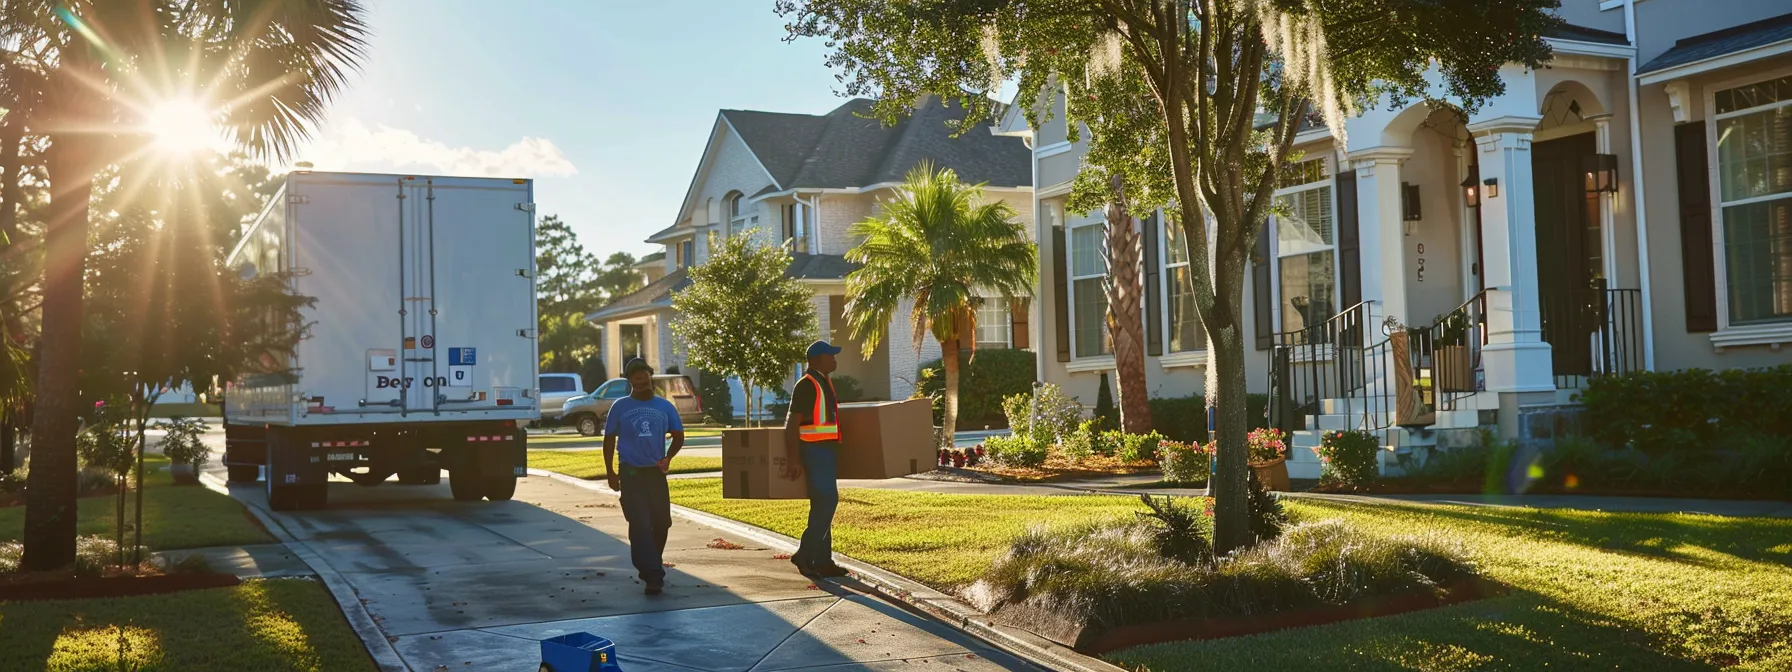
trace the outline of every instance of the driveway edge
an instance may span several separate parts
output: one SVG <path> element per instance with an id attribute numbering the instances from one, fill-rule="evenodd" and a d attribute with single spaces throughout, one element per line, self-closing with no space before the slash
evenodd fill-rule
<path id="1" fill-rule="evenodd" d="M 1075 652 L 1024 631 L 991 623 L 977 610 L 953 597 L 918 582 L 861 561 L 836 553 L 842 567 L 851 570 L 858 579 L 888 601 L 910 607 L 1000 650 L 1048 669 L 1076 672 L 1125 672 L 1123 668 Z M 685 519 L 741 536 L 783 552 L 794 552 L 798 545 L 796 540 L 773 531 L 675 504 L 670 505 L 674 514 Z M 545 477 L 585 489 L 613 496 L 617 494 L 605 485 L 555 472 L 530 468 L 529 475 Z"/>
<path id="2" fill-rule="evenodd" d="M 236 499 L 271 534 L 310 568 L 331 594 L 348 622 L 381 672 L 411 672 L 384 631 L 380 629 L 351 586 L 319 555 L 306 544 L 291 536 L 283 526 L 259 506 Z M 211 473 L 201 473 L 200 482 L 209 489 L 230 496 L 228 484 Z"/>

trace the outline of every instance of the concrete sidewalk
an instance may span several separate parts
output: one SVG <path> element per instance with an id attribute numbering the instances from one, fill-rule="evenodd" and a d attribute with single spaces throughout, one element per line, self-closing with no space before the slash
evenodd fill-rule
<path id="1" fill-rule="evenodd" d="M 458 503 L 449 498 L 446 485 L 367 488 L 332 483 L 329 510 L 270 515 L 287 534 L 348 585 L 364 610 L 411 670 L 536 670 L 541 639 L 571 632 L 590 632 L 616 641 L 624 669 L 635 672 L 707 670 L 884 669 L 922 663 L 939 670 L 1037 670 L 940 623 L 828 582 L 816 585 L 762 545 L 683 520 L 674 521 L 665 560 L 671 565 L 665 595 L 645 596 L 627 557 L 626 524 L 614 498 L 545 478 L 527 478 L 519 484 L 516 502 Z M 260 488 L 236 486 L 232 495 L 262 507 Z"/>

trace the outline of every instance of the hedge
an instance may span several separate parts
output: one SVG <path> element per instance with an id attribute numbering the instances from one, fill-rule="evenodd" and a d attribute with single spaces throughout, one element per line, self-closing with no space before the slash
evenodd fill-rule
<path id="1" fill-rule="evenodd" d="M 1030 351 L 1017 349 L 984 349 L 976 351 L 975 356 L 961 361 L 959 400 L 958 428 L 964 430 L 981 429 L 985 424 L 994 427 L 1006 427 L 1007 423 L 1002 407 L 1002 400 L 1012 395 L 1029 393 L 1036 378 L 1036 354 Z M 920 366 L 920 392 L 932 398 L 934 403 L 934 420 L 936 425 L 944 420 L 944 371 L 940 360 L 933 360 Z"/>
<path id="2" fill-rule="evenodd" d="M 1639 372 L 1594 378 L 1578 396 L 1586 408 L 1585 426 L 1592 438 L 1611 448 L 1632 447 L 1652 454 L 1684 449 L 1717 450 L 1734 448 L 1741 437 L 1749 435 L 1792 436 L 1792 364 L 1768 369 L 1734 369 L 1718 372 L 1702 369 L 1661 372 Z"/>
<path id="3" fill-rule="evenodd" d="M 1171 440 L 1183 443 L 1204 443 L 1209 440 L 1204 397 L 1199 394 L 1185 397 L 1154 398 L 1149 401 L 1155 430 Z M 1268 394 L 1249 394 L 1246 399 L 1251 429 L 1267 427 Z"/>

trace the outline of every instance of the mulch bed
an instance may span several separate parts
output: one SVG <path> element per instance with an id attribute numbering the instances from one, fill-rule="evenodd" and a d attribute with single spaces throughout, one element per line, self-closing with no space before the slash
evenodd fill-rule
<path id="1" fill-rule="evenodd" d="M 1378 480 L 1358 488 L 1345 488 L 1332 485 L 1314 485 L 1309 492 L 1336 494 L 1391 495 L 1479 495 L 1483 494 L 1568 495 L 1625 497 L 1686 498 L 1723 500 L 1776 501 L 1785 499 L 1788 494 L 1763 491 L 1696 491 L 1684 489 L 1584 487 L 1568 488 L 1558 483 L 1536 483 L 1521 493 L 1487 493 L 1480 483 L 1423 481 L 1394 478 Z"/>
<path id="2" fill-rule="evenodd" d="M 1467 602 L 1504 594 L 1504 587 L 1486 580 L 1468 579 L 1445 586 L 1440 592 L 1431 590 L 1370 597 L 1344 605 L 1256 615 L 1173 620 L 1108 628 L 1092 624 L 1068 622 L 1059 614 L 1044 613 L 1029 607 L 1006 607 L 992 614 L 997 622 L 1022 628 L 1085 654 L 1099 654 L 1127 648 L 1175 641 L 1208 640 L 1252 635 L 1288 629 L 1318 626 L 1354 620 L 1395 615 Z"/>
<path id="3" fill-rule="evenodd" d="M 0 601 L 29 601 L 123 597 L 161 594 L 192 590 L 236 586 L 242 582 L 235 574 L 219 573 L 205 573 L 149 574 L 94 577 L 75 577 L 65 573 L 18 574 L 0 578 Z"/>
<path id="4" fill-rule="evenodd" d="M 1013 468 L 982 464 L 974 469 L 1013 482 L 1043 482 L 1115 476 L 1158 471 L 1159 467 L 1153 461 L 1125 462 L 1111 457 L 1095 456 L 1075 462 L 1053 454 L 1042 466 L 1035 468 Z"/>

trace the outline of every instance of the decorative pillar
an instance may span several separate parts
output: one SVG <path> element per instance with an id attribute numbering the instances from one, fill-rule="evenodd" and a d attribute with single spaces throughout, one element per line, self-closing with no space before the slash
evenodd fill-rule
<path id="1" fill-rule="evenodd" d="M 1468 128 L 1475 135 L 1480 155 L 1482 238 L 1485 283 L 1487 287 L 1487 343 L 1482 350 L 1487 391 L 1508 394 L 1555 392 L 1550 345 L 1542 340 L 1535 228 L 1535 206 L 1531 148 L 1533 131 L 1540 118 L 1508 116 L 1471 123 Z"/>
<path id="2" fill-rule="evenodd" d="M 1609 192 L 1598 194 L 1600 208 L 1599 219 L 1601 238 L 1602 275 L 1612 287 L 1618 286 L 1616 263 L 1616 244 L 1614 226 L 1615 212 L 1618 194 Z M 1592 116 L 1587 119 L 1595 124 L 1596 142 L 1596 152 L 1603 154 L 1615 154 L 1612 143 L 1610 123 L 1613 115 L 1608 113 Z"/>
<path id="3" fill-rule="evenodd" d="M 1405 323 L 1412 322 L 1408 312 L 1407 274 L 1401 205 L 1401 165 L 1414 154 L 1411 148 L 1381 147 L 1349 153 L 1352 166 L 1357 172 L 1358 219 L 1363 300 L 1371 303 L 1371 324 L 1367 325 L 1370 334 L 1379 334 L 1383 320 L 1391 316 Z"/>

